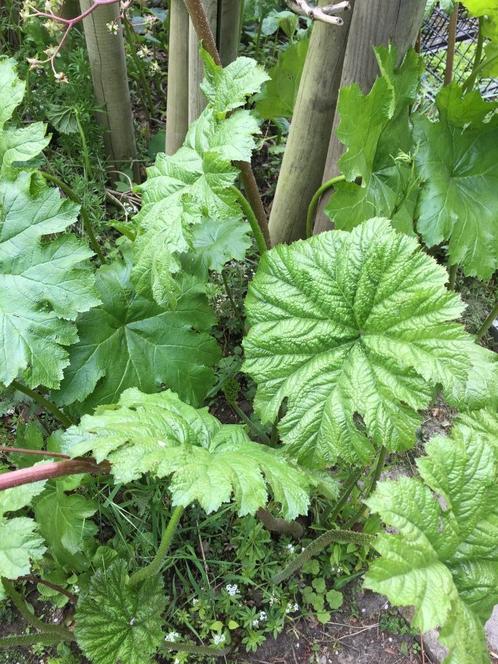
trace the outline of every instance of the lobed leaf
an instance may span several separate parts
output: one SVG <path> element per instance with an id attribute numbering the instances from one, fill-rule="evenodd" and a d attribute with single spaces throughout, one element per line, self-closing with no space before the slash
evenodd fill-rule
<path id="1" fill-rule="evenodd" d="M 381 556 L 371 564 L 365 579 L 366 587 L 386 595 L 394 605 L 415 605 L 414 626 L 423 632 L 439 626 L 441 642 L 448 648 L 447 664 L 489 664 L 483 626 L 498 599 L 498 520 L 496 446 L 498 442 L 495 435 L 483 436 L 457 424 L 450 438 L 436 437 L 426 445 L 427 455 L 416 462 L 422 479 L 407 478 L 380 483 L 375 493 L 367 502 L 371 510 L 379 514 L 388 526 L 395 529 L 395 534 L 380 534 L 375 545 Z M 498 427 L 497 414 L 477 413 L 471 417 L 477 423 L 484 418 L 484 429 L 488 428 L 490 418 L 494 419 L 493 428 Z"/>
<path id="2" fill-rule="evenodd" d="M 63 568 L 66 564 L 73 569 L 81 567 L 73 557 L 84 550 L 97 532 L 97 525 L 90 520 L 97 510 L 97 505 L 81 494 L 65 494 L 63 482 L 57 481 L 49 486 L 35 503 L 35 518 L 41 533 L 49 546 L 51 554 Z"/>
<path id="3" fill-rule="evenodd" d="M 133 273 L 133 280 L 140 293 L 155 300 L 159 304 L 174 304 L 178 295 L 177 277 L 182 267 L 182 256 L 196 256 L 192 234 L 202 234 L 205 241 L 210 235 L 197 228 L 208 221 L 217 223 L 220 229 L 214 236 L 212 252 L 229 259 L 240 258 L 241 243 L 232 246 L 232 231 L 235 219 L 239 221 L 242 231 L 237 235 L 247 235 L 250 227 L 243 222 L 239 204 L 231 189 L 238 176 L 238 169 L 232 166 L 232 161 L 250 161 L 255 144 L 254 137 L 260 131 L 257 123 L 248 110 L 238 110 L 226 117 L 226 113 L 244 104 L 247 96 L 258 90 L 266 76 L 253 60 L 241 57 L 224 69 L 216 66 L 205 53 L 206 79 L 203 86 L 209 104 L 195 123 L 190 126 L 183 146 L 172 156 L 159 154 L 153 167 L 149 168 L 147 181 L 140 187 L 143 196 L 141 212 L 135 218 L 138 228 L 134 250 L 136 262 Z M 201 284 L 206 282 L 207 271 L 203 269 L 197 276 Z M 250 243 L 244 239 L 244 247 Z"/>
<path id="4" fill-rule="evenodd" d="M 62 236 L 50 241 L 41 241 L 45 236 L 60 232 L 76 221 L 78 208 L 68 201 L 61 201 L 56 190 L 39 187 L 30 174 L 22 173 L 14 181 L 2 180 L 0 184 L 0 382 L 8 386 L 22 371 L 30 388 L 41 384 L 54 388 L 58 387 L 64 368 L 68 363 L 68 354 L 65 347 L 77 340 L 74 320 L 79 312 L 86 311 L 98 303 L 94 288 L 94 279 L 88 260 L 92 253 L 85 244 L 74 237 Z"/>
<path id="5" fill-rule="evenodd" d="M 73 458 L 89 452 L 99 461 L 107 458 L 112 466 L 112 473 L 118 482 L 130 482 L 149 472 L 156 477 L 171 477 L 170 488 L 174 505 L 188 506 L 196 500 L 208 514 L 233 498 L 241 515 L 253 514 L 268 501 L 267 485 L 271 488 L 275 500 L 280 503 L 285 517 L 291 519 L 306 512 L 308 507 L 308 491 L 311 481 L 303 471 L 275 450 L 251 441 L 241 426 L 222 424 L 205 409 L 198 410 L 184 403 L 171 390 L 153 395 L 146 395 L 133 388 L 123 393 L 117 405 L 99 409 L 95 415 L 83 417 L 79 426 L 70 428 L 64 436 L 66 450 Z"/>
<path id="6" fill-rule="evenodd" d="M 121 560 L 116 560 L 106 569 L 98 570 L 91 579 L 87 592 L 78 602 L 75 617 L 76 624 L 75 633 L 78 645 L 93 664 L 115 664 L 122 661 L 128 664 L 147 664 L 151 662 L 162 638 L 162 614 L 165 608 L 166 597 L 161 579 L 155 576 L 133 587 L 129 587 L 126 563 Z"/>
<path id="7" fill-rule="evenodd" d="M 213 368 L 219 358 L 219 348 L 213 337 L 208 334 L 214 320 L 205 296 L 186 280 L 175 307 L 162 307 L 136 293 L 130 281 L 131 266 L 129 262 L 116 262 L 98 269 L 96 280 L 97 289 L 102 305 L 88 313 L 80 316 L 77 322 L 79 340 L 69 350 L 70 364 L 65 371 L 59 393 L 53 396 L 60 405 L 72 405 L 77 412 L 88 412 L 99 404 L 114 403 L 126 388 L 136 386 L 146 392 L 158 392 L 165 385 L 174 389 L 185 399 L 195 404 L 201 403 L 215 379 Z"/>
<path id="8" fill-rule="evenodd" d="M 371 219 L 348 233 L 334 231 L 286 246 L 278 246 L 265 254 L 248 292 L 246 307 L 250 329 L 244 341 L 245 361 L 243 368 L 257 383 L 255 407 L 263 422 L 274 422 L 284 405 L 285 413 L 279 424 L 280 433 L 290 452 L 307 464 L 330 465 L 339 457 L 351 463 L 367 463 L 378 446 L 383 445 L 393 451 L 412 447 L 420 420 L 419 411 L 427 407 L 438 384 L 450 401 L 465 404 L 467 398 L 474 405 L 473 391 L 468 386 L 469 377 L 474 376 L 472 362 L 476 355 L 496 383 L 497 363 L 493 353 L 479 348 L 459 324 L 452 322 L 462 313 L 463 305 L 459 297 L 445 289 L 446 271 L 420 249 L 415 239 L 394 231 L 387 220 Z"/>
<path id="9" fill-rule="evenodd" d="M 414 136 L 419 145 L 416 157 L 417 165 L 424 183 L 419 199 L 417 228 L 429 247 L 448 241 L 449 263 L 462 265 L 465 275 L 476 276 L 481 279 L 488 279 L 498 267 L 498 212 L 496 208 L 495 195 L 498 184 L 498 174 L 495 167 L 498 156 L 498 120 L 496 116 L 489 121 L 487 117 L 498 105 L 484 102 L 478 94 L 473 92 L 466 94 L 455 84 L 444 90 L 437 97 L 439 122 L 432 122 L 420 114 L 414 115 Z"/>
<path id="10" fill-rule="evenodd" d="M 19 162 L 25 162 L 37 156 L 48 144 L 51 136 L 46 136 L 46 125 L 40 122 L 32 123 L 28 126 L 23 128 L 14 127 L 7 124 L 11 119 L 16 108 L 23 100 L 25 89 L 25 83 L 18 78 L 15 60 L 8 58 L 0 57 L 0 173 L 4 175 Z"/>
<path id="11" fill-rule="evenodd" d="M 309 43 L 309 37 L 304 37 L 291 44 L 284 50 L 279 52 L 277 63 L 269 71 L 270 80 L 265 83 L 260 94 L 256 97 L 255 111 L 261 118 L 273 120 L 282 117 L 291 119 L 307 54 Z"/>
<path id="12" fill-rule="evenodd" d="M 8 518 L 4 515 L 9 512 L 15 512 L 30 504 L 31 500 L 43 491 L 46 482 L 42 481 L 5 490 L 0 493 L 0 578 L 16 579 L 29 573 L 31 566 L 31 561 L 40 559 L 45 551 L 44 543 L 37 530 L 37 525 L 34 520 L 28 517 L 20 517 Z M 4 591 L 0 580 L 0 600 L 4 599 Z"/>
<path id="13" fill-rule="evenodd" d="M 373 216 L 384 216 L 390 218 L 395 228 L 409 234 L 413 234 L 413 223 L 417 194 L 417 177 L 410 162 L 409 154 L 412 148 L 409 120 L 409 109 L 415 100 L 423 66 L 423 59 L 412 50 L 408 51 L 401 65 L 397 68 L 397 50 L 394 46 L 378 47 L 375 51 L 381 75 L 375 82 L 370 92 L 365 96 L 357 84 L 341 89 L 339 97 L 338 108 L 341 118 L 336 134 L 347 148 L 339 163 L 347 182 L 337 183 L 325 211 L 338 228 L 349 230 Z M 354 182 L 359 176 L 362 180 L 361 185 Z"/>
<path id="14" fill-rule="evenodd" d="M 218 114 L 223 114 L 242 106 L 246 103 L 247 97 L 259 91 L 263 83 L 270 78 L 263 68 L 259 66 L 255 60 L 245 57 L 240 57 L 225 67 L 218 66 L 205 50 L 201 48 L 201 56 L 204 61 L 205 79 L 200 86 L 214 112 Z"/>

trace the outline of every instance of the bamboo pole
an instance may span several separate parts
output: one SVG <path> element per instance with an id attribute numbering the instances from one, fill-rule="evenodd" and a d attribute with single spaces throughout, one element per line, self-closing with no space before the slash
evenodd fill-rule
<path id="1" fill-rule="evenodd" d="M 182 146 L 188 127 L 188 110 L 189 88 L 188 80 L 189 72 L 189 18 L 183 0 L 171 0 L 170 9 L 170 22 L 168 62 L 167 110 L 166 133 L 166 154 L 170 155 L 175 153 Z"/>
<path id="2" fill-rule="evenodd" d="M 136 170 L 137 165 L 136 160 L 137 155 L 128 81 L 122 28 L 119 16 L 119 4 L 110 4 L 99 7 L 84 19 L 83 24 L 95 95 L 98 106 L 96 118 L 103 128 L 106 153 L 113 169 L 121 170 L 132 162 Z M 93 3 L 89 0 L 79 0 L 82 12 L 88 9 Z M 109 28 L 116 25 L 117 29 Z"/>
<path id="3" fill-rule="evenodd" d="M 236 59 L 239 47 L 241 29 L 243 4 L 242 0 L 219 0 L 218 13 L 218 47 L 223 66 L 226 66 Z"/>
<path id="4" fill-rule="evenodd" d="M 270 218 L 270 234 L 273 245 L 305 237 L 307 210 L 315 192 L 320 187 L 327 155 L 327 149 L 337 101 L 344 56 L 352 14 L 351 10 L 343 13 L 344 25 L 337 26 L 315 21 L 313 28 L 309 48 L 300 84 Z M 321 5 L 330 4 L 328 0 L 322 0 Z"/>

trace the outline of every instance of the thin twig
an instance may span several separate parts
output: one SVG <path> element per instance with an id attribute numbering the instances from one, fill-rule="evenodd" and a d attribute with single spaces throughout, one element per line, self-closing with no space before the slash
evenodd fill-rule
<path id="1" fill-rule="evenodd" d="M 31 69 L 37 68 L 42 65 L 49 63 L 56 79 L 61 82 L 67 82 L 67 79 L 63 73 L 56 70 L 55 63 L 57 57 L 65 43 L 69 34 L 73 27 L 82 21 L 99 7 L 118 3 L 121 0 L 94 0 L 93 4 L 76 17 L 68 18 L 55 14 L 52 10 L 45 12 L 40 11 L 34 7 L 29 8 L 34 12 L 28 14 L 26 18 L 44 18 L 66 26 L 62 38 L 54 49 L 50 53 L 49 57 L 44 60 L 40 60 L 33 58 L 27 58 Z M 132 0 L 128 0 L 120 3 L 122 11 L 126 11 Z"/>
<path id="2" fill-rule="evenodd" d="M 323 7 L 312 6 L 305 0 L 287 0 L 287 6 L 293 11 L 298 14 L 314 20 L 338 26 L 341 26 L 345 23 L 341 17 L 333 15 L 336 12 L 350 9 L 350 3 L 345 1 Z"/>
<path id="3" fill-rule="evenodd" d="M 28 455 L 34 455 L 54 457 L 67 459 L 71 458 L 68 455 L 56 452 L 52 452 L 47 450 L 38 450 L 6 446 L 0 446 L 0 453 L 9 454 L 15 453 L 19 454 Z"/>

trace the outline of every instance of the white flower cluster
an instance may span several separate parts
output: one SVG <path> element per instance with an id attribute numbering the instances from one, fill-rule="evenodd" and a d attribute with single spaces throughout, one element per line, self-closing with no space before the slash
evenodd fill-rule
<path id="1" fill-rule="evenodd" d="M 224 644 L 226 639 L 225 634 L 215 634 L 213 637 L 213 644 L 216 645 L 220 645 Z"/>
<path id="2" fill-rule="evenodd" d="M 231 596 L 235 596 L 239 593 L 239 589 L 237 584 L 227 584 L 225 587 L 226 592 Z"/>

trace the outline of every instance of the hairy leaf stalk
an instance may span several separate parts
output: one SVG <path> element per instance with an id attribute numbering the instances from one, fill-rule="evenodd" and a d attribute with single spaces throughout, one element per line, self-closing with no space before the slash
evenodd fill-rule
<path id="1" fill-rule="evenodd" d="M 184 511 L 184 506 L 176 506 L 173 511 L 169 522 L 163 533 L 159 547 L 151 563 L 135 572 L 130 578 L 129 582 L 131 586 L 138 584 L 148 578 L 159 574 L 165 556 L 169 549 L 178 526 L 179 522 Z"/>
<path id="2" fill-rule="evenodd" d="M 273 577 L 272 582 L 278 584 L 284 581 L 302 567 L 306 562 L 319 553 L 326 547 L 333 542 L 353 543 L 359 545 L 369 545 L 373 541 L 373 537 L 369 535 L 357 532 L 340 530 L 329 530 L 317 538 L 307 547 L 288 565 L 280 572 Z"/>
<path id="3" fill-rule="evenodd" d="M 89 473 L 92 474 L 108 474 L 110 471 L 110 464 L 105 461 L 99 464 L 91 459 L 76 459 L 74 460 L 66 460 L 59 462 L 49 462 L 31 467 L 8 472 L 0 474 L 0 491 L 18 486 L 35 482 L 42 480 L 52 479 L 69 475 Z"/>
<path id="4" fill-rule="evenodd" d="M 74 423 L 70 417 L 65 414 L 52 402 L 47 399 L 38 392 L 15 380 L 10 384 L 14 389 L 27 395 L 53 416 L 56 419 L 65 427 L 69 427 Z"/>

